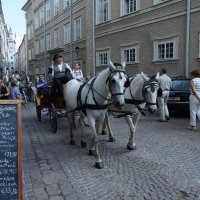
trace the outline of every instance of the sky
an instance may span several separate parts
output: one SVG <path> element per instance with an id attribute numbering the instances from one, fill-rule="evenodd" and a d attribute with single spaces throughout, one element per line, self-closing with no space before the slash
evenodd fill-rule
<path id="1" fill-rule="evenodd" d="M 26 4 L 27 0 L 1 0 L 3 12 L 4 14 L 5 23 L 7 24 L 8 29 L 8 31 L 11 26 L 13 33 L 16 33 L 17 38 L 16 39 L 17 47 L 20 45 L 24 35 L 26 32 L 26 27 L 25 12 L 20 9 Z"/>

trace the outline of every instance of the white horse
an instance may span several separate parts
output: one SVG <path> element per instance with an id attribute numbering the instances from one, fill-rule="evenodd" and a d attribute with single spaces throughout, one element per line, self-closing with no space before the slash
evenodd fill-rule
<path id="1" fill-rule="evenodd" d="M 117 113 L 116 117 L 125 117 L 125 119 L 129 127 L 131 133 L 129 139 L 127 146 L 128 150 L 134 150 L 136 149 L 135 140 L 135 135 L 137 123 L 144 111 L 145 106 L 147 106 L 148 110 L 150 113 L 154 113 L 157 109 L 156 103 L 158 87 L 158 83 L 159 73 L 155 74 L 157 75 L 153 77 L 148 77 L 143 73 L 141 73 L 130 79 L 130 85 L 125 91 L 125 104 L 120 110 L 111 106 L 109 109 L 109 113 Z M 112 131 L 110 126 L 108 113 L 107 112 L 105 119 L 102 130 L 102 134 L 106 134 L 106 126 L 107 124 L 109 134 L 109 138 L 110 142 L 115 141 L 114 135 Z"/>
<path id="2" fill-rule="evenodd" d="M 95 78 L 93 78 L 83 84 L 75 79 L 71 80 L 64 85 L 64 97 L 66 104 L 70 127 L 70 144 L 74 144 L 73 129 L 72 111 L 79 110 L 80 112 L 80 117 L 82 132 L 84 132 L 85 127 L 83 122 L 86 115 L 89 123 L 89 127 L 92 132 L 92 138 L 89 150 L 90 155 L 95 155 L 96 163 L 96 168 L 103 168 L 103 163 L 100 156 L 98 149 L 98 140 L 97 131 L 102 123 L 102 119 L 104 119 L 108 107 L 109 101 L 113 101 L 113 104 L 117 107 L 121 107 L 125 104 L 124 97 L 124 88 L 128 80 L 128 78 L 125 72 L 125 66 L 120 68 L 114 66 L 112 62 L 110 62 L 110 67 L 104 70 Z M 83 136 L 81 139 L 81 144 L 85 143 Z M 111 99 L 108 97 L 111 96 Z"/>

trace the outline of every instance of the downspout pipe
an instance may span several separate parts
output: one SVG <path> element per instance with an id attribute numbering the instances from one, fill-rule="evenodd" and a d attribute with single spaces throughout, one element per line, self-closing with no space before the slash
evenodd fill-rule
<path id="1" fill-rule="evenodd" d="M 185 60 L 185 76 L 188 77 L 189 75 L 189 54 L 190 38 L 190 23 L 191 7 L 191 0 L 187 0 L 187 9 L 186 24 L 186 45 Z"/>
<path id="2" fill-rule="evenodd" d="M 72 37 L 73 37 L 72 32 L 72 27 L 73 29 L 72 22 L 72 1 L 70 1 L 70 66 L 72 69 L 73 63 L 73 50 Z"/>
<path id="3" fill-rule="evenodd" d="M 95 1 L 93 1 L 93 21 L 92 34 L 92 38 L 93 42 L 92 40 L 93 48 L 93 54 L 92 52 L 93 56 L 93 60 L 92 64 L 93 62 L 92 71 L 92 76 L 95 76 L 96 75 L 95 70 L 96 72 L 96 66 L 95 68 L 96 64 L 96 45 L 95 41 L 96 43 L 95 38 L 95 20 L 96 22 L 95 16 L 95 12 L 96 14 L 95 9 L 96 5 L 95 7 Z"/>

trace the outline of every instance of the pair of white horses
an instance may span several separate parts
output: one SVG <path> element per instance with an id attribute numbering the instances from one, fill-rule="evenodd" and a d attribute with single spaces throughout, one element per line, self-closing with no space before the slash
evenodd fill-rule
<path id="1" fill-rule="evenodd" d="M 80 126 L 82 135 L 81 138 L 81 145 L 85 147 L 86 141 L 84 135 L 86 128 L 84 121 L 85 117 L 87 118 L 91 132 L 91 136 L 92 136 L 89 148 L 89 154 L 95 156 L 95 165 L 97 169 L 103 168 L 103 162 L 98 150 L 98 132 L 105 118 L 108 126 L 110 142 L 115 140 L 109 124 L 107 110 L 113 111 L 113 108 L 121 113 L 123 111 L 122 117 L 124 115 L 129 126 L 131 133 L 127 147 L 130 149 L 135 149 L 135 141 L 134 136 L 137 123 L 146 104 L 148 107 L 150 112 L 155 112 L 157 108 L 156 105 L 157 94 L 159 73 L 153 78 L 149 77 L 142 73 L 133 78 L 129 79 L 125 72 L 125 63 L 121 66 L 115 66 L 111 61 L 109 68 L 104 70 L 95 78 L 93 78 L 83 84 L 75 79 L 73 79 L 64 85 L 64 94 L 70 127 L 70 144 L 74 144 L 74 133 L 73 110 L 80 110 Z"/>

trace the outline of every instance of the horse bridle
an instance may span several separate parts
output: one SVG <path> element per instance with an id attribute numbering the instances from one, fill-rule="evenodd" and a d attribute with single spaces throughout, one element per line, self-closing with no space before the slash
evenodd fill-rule
<path id="1" fill-rule="evenodd" d="M 144 83 L 142 91 L 143 96 L 146 103 L 146 105 L 149 105 L 147 106 L 152 105 L 156 105 L 156 101 L 155 103 L 151 102 L 148 102 L 146 99 L 145 94 L 147 89 L 150 88 L 152 93 L 153 92 L 155 91 L 155 87 L 159 86 L 158 85 L 158 81 L 154 78 L 150 78 L 150 80 L 145 82 Z"/>
<path id="2" fill-rule="evenodd" d="M 129 81 L 128 75 L 124 72 L 126 71 L 122 69 L 118 69 L 111 71 L 111 72 L 106 80 L 106 85 L 108 82 L 109 91 L 112 97 L 113 96 L 120 95 L 124 95 L 124 90 L 123 93 L 114 93 L 113 95 L 111 87 L 112 83 L 112 77 L 117 73 L 119 73 L 119 75 L 121 79 L 122 77 L 120 73 L 121 72 L 123 72 L 127 77 L 125 78 L 127 78 L 126 82 Z M 91 87 L 92 91 L 94 97 L 94 93 L 93 92 L 94 92 L 99 95 L 99 96 L 105 100 L 109 101 L 113 101 L 112 100 L 105 97 L 102 96 L 104 95 L 101 95 L 98 91 L 94 89 L 94 87 Z M 94 79 L 92 83 L 92 86 L 93 86 L 95 79 Z"/>
<path id="3" fill-rule="evenodd" d="M 125 83 L 125 86 L 128 87 L 126 85 L 129 85 L 127 83 L 129 80 L 128 76 L 125 71 L 126 70 L 121 69 L 117 69 L 112 71 L 111 72 L 108 77 L 106 81 L 107 84 L 108 82 L 109 91 L 111 94 L 111 96 L 122 95 L 124 95 L 124 90 L 123 93 L 114 93 L 113 95 L 111 87 L 112 85 L 112 77 L 117 73 L 119 73 L 119 76 L 121 80 L 122 78 L 122 77 L 120 73 L 120 72 L 124 73 L 126 75 L 126 79 L 127 79 Z"/>

